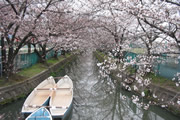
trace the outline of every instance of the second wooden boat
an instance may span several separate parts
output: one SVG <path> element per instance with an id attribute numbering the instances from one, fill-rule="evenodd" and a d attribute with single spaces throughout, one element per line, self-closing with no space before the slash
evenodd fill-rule
<path id="1" fill-rule="evenodd" d="M 26 116 L 30 114 L 36 110 L 40 107 L 43 106 L 47 106 L 49 103 L 50 96 L 52 93 L 54 86 L 56 85 L 55 82 L 54 78 L 52 76 L 48 78 L 39 84 L 31 93 L 26 99 L 23 105 L 22 109 L 21 113 L 22 111 L 22 114 Z"/>
<path id="2" fill-rule="evenodd" d="M 53 118 L 62 118 L 62 119 L 66 118 L 67 114 L 68 116 L 72 108 L 73 94 L 73 84 L 71 79 L 66 75 L 67 76 L 65 76 L 58 81 L 56 88 L 54 88 L 54 92 L 51 97 L 50 100 L 50 112 Z"/>

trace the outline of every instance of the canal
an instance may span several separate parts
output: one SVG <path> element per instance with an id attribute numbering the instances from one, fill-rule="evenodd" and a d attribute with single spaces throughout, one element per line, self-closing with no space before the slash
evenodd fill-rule
<path id="1" fill-rule="evenodd" d="M 151 106 L 147 111 L 135 105 L 131 100 L 132 95 L 130 92 L 122 91 L 118 83 L 114 84 L 110 78 L 104 79 L 101 78 L 98 72 L 97 63 L 96 59 L 93 57 L 92 53 L 85 53 L 75 61 L 68 66 L 65 70 L 61 72 L 58 76 L 62 76 L 66 74 L 70 76 L 73 81 L 74 87 L 74 98 L 73 105 L 72 120 L 179 120 L 178 116 L 175 116 L 169 112 L 161 108 L 156 106 Z M 0 120 L 21 120 L 21 113 L 20 115 L 21 108 L 25 99 L 21 99 L 0 108 Z"/>

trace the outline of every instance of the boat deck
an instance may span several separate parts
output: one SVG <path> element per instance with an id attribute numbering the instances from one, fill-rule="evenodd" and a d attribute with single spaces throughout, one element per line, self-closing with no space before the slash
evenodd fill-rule
<path id="1" fill-rule="evenodd" d="M 50 96 L 50 95 L 52 92 L 53 91 L 49 89 L 54 87 L 54 85 L 52 84 L 47 84 L 49 85 L 45 85 L 42 89 L 37 90 L 39 89 L 37 89 L 33 91 L 33 96 L 32 94 L 31 98 L 28 99 L 30 99 L 26 104 L 29 106 L 25 107 L 24 111 L 25 110 L 27 112 L 31 112 L 37 109 L 38 107 L 35 106 L 42 106 L 47 100 Z"/>
<path id="2" fill-rule="evenodd" d="M 39 106 L 43 104 L 47 99 L 48 98 L 50 93 L 52 92 L 47 90 L 43 90 L 39 91 L 40 90 L 34 92 L 37 92 L 34 94 L 36 94 L 32 100 L 29 104 L 30 105 L 39 105 Z"/>
<path id="3" fill-rule="evenodd" d="M 45 86 L 42 88 L 47 88 L 47 90 L 35 90 L 35 94 L 33 99 L 32 100 L 29 104 L 30 105 L 42 105 L 47 99 L 50 95 L 52 91 L 50 90 L 48 90 L 48 88 L 52 88 L 55 86 L 51 84 L 49 84 Z"/>

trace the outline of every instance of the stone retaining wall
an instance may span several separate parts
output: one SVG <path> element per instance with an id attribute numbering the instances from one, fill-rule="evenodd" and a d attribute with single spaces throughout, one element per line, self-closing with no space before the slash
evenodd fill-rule
<path id="1" fill-rule="evenodd" d="M 0 104 L 5 104 L 24 95 L 26 95 L 32 91 L 37 85 L 50 76 L 50 73 L 53 72 L 57 71 L 60 67 L 60 66 L 64 66 L 70 62 L 74 60 L 75 60 L 77 55 L 72 55 L 68 57 L 62 61 L 56 64 L 51 66 L 51 67 L 48 68 L 50 69 L 45 70 L 38 74 L 26 80 L 13 85 L 8 86 L 4 87 L 0 87 Z"/>
<path id="2" fill-rule="evenodd" d="M 153 92 L 156 96 L 157 95 L 158 98 L 162 100 L 163 98 L 163 101 L 168 101 L 166 102 L 170 101 L 174 102 L 176 105 L 176 103 L 178 99 L 179 97 L 180 99 L 180 92 L 178 93 L 172 90 L 166 89 L 162 87 L 152 84 L 151 83 L 150 88 Z M 180 108 L 180 106 L 179 107 L 178 105 L 176 106 Z"/>

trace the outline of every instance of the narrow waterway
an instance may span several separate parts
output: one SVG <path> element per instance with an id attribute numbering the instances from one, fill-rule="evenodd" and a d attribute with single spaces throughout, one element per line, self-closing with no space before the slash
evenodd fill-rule
<path id="1" fill-rule="evenodd" d="M 169 112 L 165 110 L 155 106 L 151 106 L 149 110 L 144 110 L 132 103 L 130 99 L 132 95 L 130 92 L 126 92 L 122 90 L 118 84 L 113 83 L 111 79 L 103 79 L 99 76 L 98 69 L 96 66 L 97 62 L 91 53 L 86 53 L 81 56 L 67 68 L 63 72 L 59 73 L 59 76 L 62 76 L 66 74 L 70 76 L 73 81 L 74 87 L 74 96 L 73 107 L 72 120 L 178 120 L 180 119 Z M 0 108 L 0 120 L 16 120 L 21 119 L 20 111 L 24 101 L 24 99 L 22 99 Z M 125 95 L 127 99 L 121 99 Z"/>

